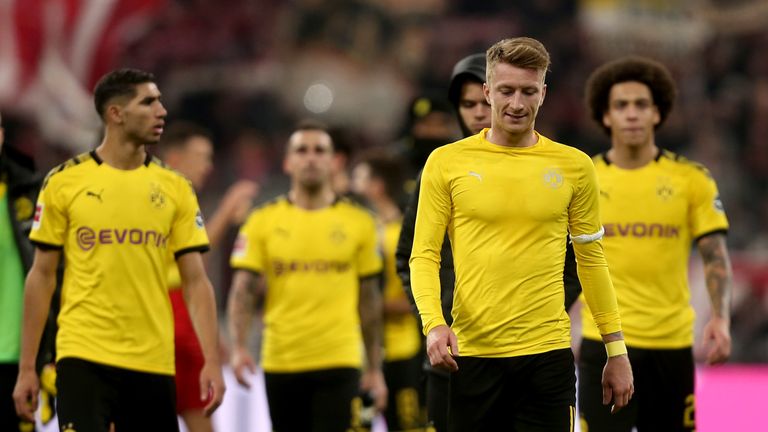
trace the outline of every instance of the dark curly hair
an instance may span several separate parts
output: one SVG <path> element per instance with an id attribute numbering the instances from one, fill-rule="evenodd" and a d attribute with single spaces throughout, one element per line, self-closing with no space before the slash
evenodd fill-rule
<path id="1" fill-rule="evenodd" d="M 140 84 L 155 82 L 155 78 L 153 74 L 140 70 L 127 68 L 123 68 L 111 72 L 101 77 L 97 83 L 94 90 L 94 105 L 100 117 L 104 118 L 106 108 L 109 101 L 113 98 L 127 96 L 134 97 L 136 94 L 136 86 Z"/>
<path id="2" fill-rule="evenodd" d="M 648 58 L 637 56 L 629 56 L 606 63 L 595 70 L 587 80 L 585 98 L 591 117 L 606 133 L 610 134 L 610 129 L 603 124 L 603 116 L 608 108 L 610 91 L 615 84 L 632 81 L 643 83 L 650 89 L 653 101 L 659 112 L 660 120 L 656 126 L 657 130 L 665 121 L 673 106 L 677 90 L 670 72 L 663 64 Z"/>

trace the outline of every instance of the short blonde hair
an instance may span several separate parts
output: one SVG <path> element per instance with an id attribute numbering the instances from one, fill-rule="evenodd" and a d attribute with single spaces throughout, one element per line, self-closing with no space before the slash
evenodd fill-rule
<path id="1" fill-rule="evenodd" d="M 512 38 L 504 39 L 496 43 L 486 51 L 486 61 L 487 65 L 486 74 L 486 80 L 490 83 L 491 81 L 493 69 L 498 63 L 506 63 L 520 68 L 540 70 L 545 72 L 549 69 L 550 63 L 550 55 L 542 43 L 535 39 L 527 37 Z"/>

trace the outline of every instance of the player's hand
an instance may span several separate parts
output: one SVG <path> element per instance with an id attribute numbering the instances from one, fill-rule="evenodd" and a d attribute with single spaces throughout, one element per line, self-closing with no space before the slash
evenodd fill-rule
<path id="1" fill-rule="evenodd" d="M 459 352 L 457 342 L 457 338 L 453 331 L 446 325 L 441 325 L 431 329 L 427 336 L 427 352 L 430 362 L 433 367 L 444 369 L 450 372 L 454 372 L 458 370 L 458 365 L 453 357 L 458 356 Z"/>
<path id="2" fill-rule="evenodd" d="M 708 348 L 707 353 L 706 361 L 708 365 L 721 364 L 727 361 L 731 353 L 731 348 L 730 323 L 728 319 L 719 317 L 712 317 L 708 322 L 704 328 L 703 337 L 704 347 Z"/>
<path id="3" fill-rule="evenodd" d="M 249 351 L 243 347 L 236 347 L 232 350 L 230 363 L 238 383 L 246 388 L 250 388 L 250 382 L 246 379 L 245 374 L 246 369 L 251 374 L 256 374 L 256 365 Z"/>
<path id="4" fill-rule="evenodd" d="M 213 413 L 221 404 L 226 390 L 222 374 L 221 367 L 218 363 L 214 363 L 206 362 L 201 371 L 200 376 L 200 386 L 201 392 L 200 396 L 201 400 L 209 400 L 208 404 L 204 408 L 204 414 L 209 418 Z"/>
<path id="5" fill-rule="evenodd" d="M 627 405 L 631 399 L 634 392 L 633 375 L 628 355 L 624 354 L 616 356 L 609 357 L 603 370 L 602 385 L 602 401 L 605 406 L 612 402 L 611 413 L 614 413 Z"/>
<path id="6" fill-rule="evenodd" d="M 16 412 L 22 419 L 33 422 L 35 420 L 34 415 L 38 405 L 38 394 L 40 387 L 39 379 L 37 373 L 33 370 L 20 370 L 18 375 L 16 384 L 13 393 L 13 398 L 15 405 Z"/>
<path id="7" fill-rule="evenodd" d="M 253 181 L 247 180 L 240 180 L 229 187 L 221 201 L 220 207 L 227 216 L 227 220 L 234 224 L 241 224 L 245 219 L 252 205 L 252 201 L 257 195 L 259 191 L 259 185 Z"/>
<path id="8" fill-rule="evenodd" d="M 366 371 L 361 378 L 361 390 L 365 391 L 372 395 L 374 402 L 374 406 L 378 412 L 383 412 L 387 405 L 388 395 L 388 389 L 386 385 L 383 373 L 380 369 L 372 369 Z"/>

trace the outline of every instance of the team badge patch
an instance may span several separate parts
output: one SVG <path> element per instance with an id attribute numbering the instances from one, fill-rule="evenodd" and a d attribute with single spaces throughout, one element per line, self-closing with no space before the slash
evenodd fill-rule
<path id="1" fill-rule="evenodd" d="M 233 247 L 232 256 L 236 258 L 240 258 L 245 256 L 246 251 L 247 247 L 247 237 L 241 234 L 238 235 Z"/>
<path id="2" fill-rule="evenodd" d="M 198 228 L 203 228 L 204 226 L 204 221 L 203 216 L 200 210 L 198 209 L 196 214 L 195 217 L 195 223 Z"/>
<path id="3" fill-rule="evenodd" d="M 33 220 L 32 229 L 35 230 L 39 229 L 40 226 L 42 221 L 44 208 L 44 204 L 41 202 L 36 205 Z"/>
<path id="4" fill-rule="evenodd" d="M 543 180 L 544 184 L 553 189 L 559 189 L 563 184 L 563 174 L 559 169 L 555 168 L 550 168 L 545 171 L 543 176 Z"/>
<path id="5" fill-rule="evenodd" d="M 724 212 L 724 206 L 719 196 L 719 195 L 714 198 L 713 203 L 714 208 L 719 212 Z"/>
<path id="6" fill-rule="evenodd" d="M 150 186 L 150 201 L 153 206 L 158 209 L 162 209 L 166 203 L 166 198 L 161 189 L 157 184 L 153 183 Z"/>

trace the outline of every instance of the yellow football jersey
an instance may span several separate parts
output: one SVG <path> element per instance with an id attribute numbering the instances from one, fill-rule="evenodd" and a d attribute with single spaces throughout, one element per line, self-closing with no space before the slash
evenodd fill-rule
<path id="1" fill-rule="evenodd" d="M 39 198 L 30 238 L 38 247 L 63 248 L 65 267 L 57 341 L 57 359 L 72 357 L 133 370 L 164 374 L 174 374 L 173 320 L 166 279 L 168 252 L 178 256 L 186 252 L 208 250 L 208 240 L 195 194 L 190 183 L 179 174 L 167 168 L 158 160 L 149 156 L 143 166 L 132 170 L 120 170 L 103 163 L 94 151 L 76 157 L 52 170 L 46 179 Z"/>
<path id="2" fill-rule="evenodd" d="M 668 151 L 661 151 L 658 158 L 642 168 L 630 170 L 620 168 L 610 162 L 603 153 L 594 159 L 599 180 L 601 218 L 605 228 L 604 248 L 615 288 L 621 314 L 625 339 L 628 345 L 643 348 L 678 348 L 691 346 L 693 342 L 694 311 L 690 303 L 687 270 L 693 240 L 709 233 L 727 230 L 728 224 L 716 185 L 706 168 Z M 583 333 L 586 338 L 600 339 L 587 307 L 583 311 Z"/>
<path id="3" fill-rule="evenodd" d="M 382 271 L 382 260 L 378 250 L 378 239 L 374 220 L 367 211 L 343 198 L 326 208 L 315 210 L 306 210 L 295 205 L 285 197 L 280 197 L 254 211 L 240 230 L 231 259 L 231 267 L 256 272 L 265 276 L 267 288 L 265 302 L 264 331 L 262 347 L 262 366 L 266 372 L 296 372 L 339 367 L 360 367 L 363 359 L 361 330 L 358 309 L 360 278 L 376 275 Z"/>
<path id="4" fill-rule="evenodd" d="M 593 165 L 589 157 L 577 149 L 557 143 L 539 135 L 536 145 L 524 148 L 499 146 L 486 140 L 487 128 L 476 135 L 439 148 L 430 155 L 423 171 L 411 263 L 411 277 L 414 295 L 421 315 L 425 334 L 438 325 L 445 324 L 440 307 L 438 276 L 441 246 L 446 228 L 450 238 L 456 274 L 452 328 L 458 337 L 459 355 L 482 357 L 506 357 L 541 353 L 570 346 L 570 320 L 564 308 L 563 270 L 568 232 L 579 241 L 575 250 L 585 291 L 596 307 L 604 335 L 621 329 L 613 290 L 599 243 L 601 228 L 598 211 L 597 184 Z"/>
<path id="5" fill-rule="evenodd" d="M 414 314 L 384 317 L 384 352 L 386 361 L 393 361 L 409 359 L 417 354 L 421 345 L 421 337 L 417 320 Z M 390 300 L 407 299 L 402 283 L 396 271 L 395 253 L 400 233 L 402 221 L 388 223 L 384 226 L 383 241 L 383 247 L 385 276 L 384 301 Z"/>

